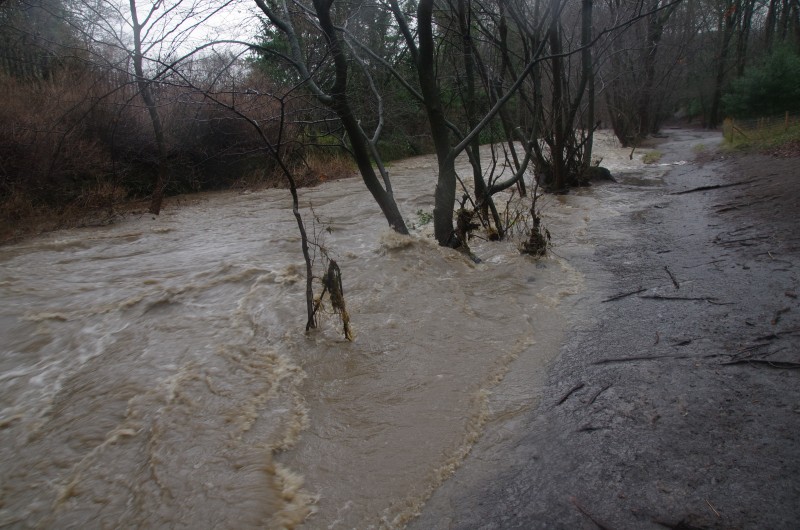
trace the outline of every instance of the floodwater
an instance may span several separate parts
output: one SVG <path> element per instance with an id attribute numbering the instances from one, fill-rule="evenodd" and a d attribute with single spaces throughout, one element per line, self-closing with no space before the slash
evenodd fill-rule
<path id="1" fill-rule="evenodd" d="M 304 270 L 288 192 L 281 190 L 203 195 L 158 216 L 131 217 L 111 226 L 57 232 L 0 248 L 0 527 L 369 528 L 404 526 L 460 464 L 489 421 L 523 412 L 536 404 L 544 368 L 557 352 L 564 329 L 563 301 L 580 294 L 584 281 L 566 259 L 571 252 L 587 252 L 580 234 L 591 216 L 614 215 L 619 203 L 604 206 L 588 192 L 542 200 L 546 222 L 556 244 L 554 255 L 537 261 L 518 253 L 514 243 L 471 242 L 481 264 L 435 244 L 420 212 L 431 212 L 434 181 L 433 158 L 419 157 L 394 164 L 390 169 L 400 207 L 415 230 L 410 238 L 392 234 L 358 178 L 332 182 L 302 192 L 302 205 L 311 204 L 320 223 L 308 226 L 341 266 L 345 297 L 356 336 L 352 343 L 343 339 L 335 315 L 323 314 L 321 329 L 305 335 Z M 637 171 L 641 163 L 601 137 L 597 150 L 612 171 Z"/>

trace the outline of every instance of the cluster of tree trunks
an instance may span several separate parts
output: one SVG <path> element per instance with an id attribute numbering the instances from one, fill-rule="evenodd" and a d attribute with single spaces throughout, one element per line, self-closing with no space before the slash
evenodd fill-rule
<path id="1" fill-rule="evenodd" d="M 546 189 L 560 191 L 586 182 L 592 173 L 593 132 L 605 120 L 624 145 L 635 145 L 678 112 L 700 115 L 705 125 L 715 127 L 722 117 L 722 95 L 730 80 L 745 73 L 752 59 L 780 45 L 800 46 L 800 3 L 795 0 L 640 0 L 636 1 L 494 0 L 479 3 L 468 0 L 388 0 L 378 3 L 325 0 L 253 0 L 266 28 L 261 42 L 210 41 L 187 50 L 188 36 L 202 30 L 214 15 L 233 8 L 232 4 L 199 0 L 118 4 L 110 0 L 66 2 L 59 0 L 4 0 L 0 5 L 0 69 L 7 75 L 45 80 L 55 68 L 77 68 L 104 66 L 110 78 L 132 80 L 139 104 L 148 112 L 156 152 L 150 211 L 159 213 L 169 174 L 172 155 L 162 113 L 165 103 L 158 84 L 184 84 L 199 92 L 210 90 L 191 80 L 197 57 L 219 58 L 217 70 L 204 73 L 210 79 L 230 78 L 229 99 L 244 91 L 258 73 L 271 76 L 270 95 L 305 92 L 317 105 L 288 126 L 307 132 L 296 141 L 315 141 L 334 118 L 367 188 L 394 231 L 409 232 L 394 196 L 381 142 L 387 128 L 413 130 L 417 136 L 429 138 L 439 166 L 433 185 L 435 237 L 440 244 L 457 247 L 468 244 L 453 223 L 455 210 L 469 208 L 481 226 L 502 239 L 507 228 L 493 200 L 499 192 L 514 187 L 523 196 L 527 191 L 524 175 L 533 173 Z M 455 160 L 464 153 L 470 159 L 470 187 L 456 171 Z M 482 163 L 481 144 L 494 144 L 493 164 Z M 229 60 L 214 47 L 223 44 L 240 50 Z M 243 55 L 252 51 L 261 58 L 247 62 Z M 501 179 L 498 166 L 511 168 Z M 280 67 L 258 69 L 269 63 Z"/>

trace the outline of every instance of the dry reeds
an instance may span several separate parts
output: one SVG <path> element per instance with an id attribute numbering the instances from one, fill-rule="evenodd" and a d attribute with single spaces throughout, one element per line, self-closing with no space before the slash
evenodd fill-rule
<path id="1" fill-rule="evenodd" d="M 50 216 L 54 227 L 72 224 L 64 219 L 112 209 L 125 200 L 145 197 L 151 193 L 158 164 L 158 150 L 147 111 L 139 100 L 132 78 L 121 72 L 88 68 L 57 73 L 47 79 L 19 79 L 0 73 L 0 95 L 5 103 L 0 108 L 0 228 L 5 234 L 26 232 L 25 225 Z M 182 193 L 239 186 L 254 187 L 266 182 L 282 185 L 283 179 L 272 178 L 275 164 L 252 123 L 225 106 L 234 105 L 259 124 L 262 132 L 275 144 L 290 167 L 296 168 L 300 185 L 308 185 L 352 175 L 354 168 L 345 152 L 327 147 L 307 147 L 303 142 L 304 130 L 292 123 L 303 102 L 282 101 L 269 94 L 273 87 L 258 85 L 241 93 L 225 89 L 215 93 L 187 85 L 179 86 L 161 82 L 156 89 L 168 150 L 168 194 Z"/>

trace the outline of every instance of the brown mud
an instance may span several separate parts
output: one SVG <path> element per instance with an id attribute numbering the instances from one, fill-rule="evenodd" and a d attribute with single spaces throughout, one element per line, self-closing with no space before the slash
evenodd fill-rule
<path id="1" fill-rule="evenodd" d="M 722 155 L 694 157 L 699 139 L 684 131 L 670 131 L 659 149 L 665 153 L 664 161 L 695 160 L 675 167 L 658 180 L 623 178 L 612 194 L 640 202 L 640 206 L 587 228 L 594 252 L 566 254 L 569 263 L 585 275 L 586 289 L 567 310 L 569 333 L 558 358 L 550 366 L 539 406 L 523 415 L 493 423 L 460 470 L 434 495 L 411 528 L 612 528 L 616 529 L 699 528 L 797 528 L 800 523 L 800 234 L 800 159 L 785 155 Z"/>

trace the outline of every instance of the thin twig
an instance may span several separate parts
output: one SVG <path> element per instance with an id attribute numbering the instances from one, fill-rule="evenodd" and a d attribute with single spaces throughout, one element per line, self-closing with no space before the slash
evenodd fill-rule
<path id="1" fill-rule="evenodd" d="M 718 357 L 731 357 L 732 353 L 714 353 L 716 354 L 696 355 L 668 355 L 646 356 L 638 356 L 601 359 L 591 364 L 597 365 L 641 361 L 656 361 L 666 359 L 675 359 L 679 360 L 688 359 L 700 359 Z"/>
<path id="2" fill-rule="evenodd" d="M 571 395 L 585 386 L 585 384 L 581 382 L 566 393 L 559 401 L 556 405 L 557 406 L 563 404 Z"/>
<path id="3" fill-rule="evenodd" d="M 660 355 L 656 356 L 638 356 L 614 358 L 609 358 L 598 360 L 592 364 L 596 365 L 629 362 L 640 361 L 650 361 L 668 358 L 681 359 L 690 357 L 684 355 L 680 356 L 672 355 Z"/>
<path id="4" fill-rule="evenodd" d="M 601 301 L 603 303 L 618 300 L 630 296 L 641 293 L 648 289 L 643 288 L 630 292 L 622 293 Z"/>
<path id="5" fill-rule="evenodd" d="M 782 369 L 800 369 L 800 363 L 787 361 L 773 361 L 765 359 L 740 359 L 719 364 L 725 365 L 748 364 L 762 364 L 771 368 Z"/>
<path id="6" fill-rule="evenodd" d="M 589 401 L 586 405 L 592 405 L 599 396 L 613 385 L 609 384 L 608 384 L 597 392 Z"/>
<path id="7" fill-rule="evenodd" d="M 666 265 L 665 267 L 664 265 L 664 270 L 666 271 L 673 283 L 676 289 L 680 289 L 680 285 L 673 274 Z"/>
<path id="8" fill-rule="evenodd" d="M 717 510 L 714 507 L 708 500 L 709 499 L 705 499 L 705 500 L 708 505 L 718 518 L 721 518 L 721 516 Z"/>
<path id="9" fill-rule="evenodd" d="M 611 530 L 611 528 L 598 520 L 594 517 L 585 509 L 580 505 L 575 497 L 571 497 L 570 500 L 575 507 L 585 516 L 601 530 Z"/>
<path id="10" fill-rule="evenodd" d="M 786 307 L 776 311 L 775 315 L 771 323 L 773 326 L 777 325 L 781 318 L 782 314 L 786 313 L 790 311 L 790 307 Z"/>
<path id="11" fill-rule="evenodd" d="M 713 302 L 718 299 L 711 297 L 683 297 L 675 296 L 653 295 L 644 295 L 639 298 L 646 299 L 664 300 L 675 301 L 702 301 Z"/>
<path id="12" fill-rule="evenodd" d="M 743 245 L 743 243 L 748 243 L 752 241 L 758 241 L 768 239 L 772 237 L 771 235 L 764 235 L 762 236 L 757 236 L 732 240 L 723 240 L 717 239 L 713 242 L 720 245 L 740 244 L 742 246 L 753 246 L 751 245 Z"/>

